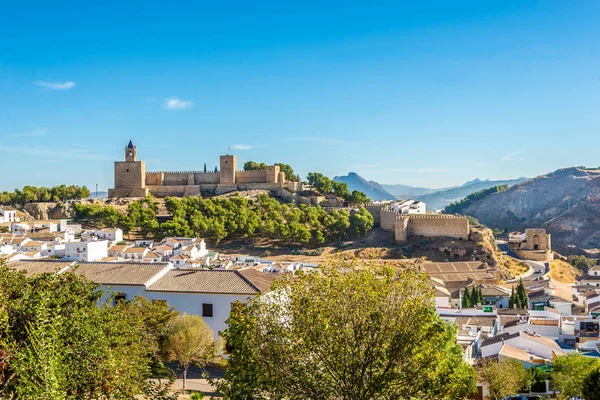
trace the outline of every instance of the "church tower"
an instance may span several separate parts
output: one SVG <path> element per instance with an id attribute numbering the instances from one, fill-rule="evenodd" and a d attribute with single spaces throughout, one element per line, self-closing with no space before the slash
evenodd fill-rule
<path id="1" fill-rule="evenodd" d="M 136 160 L 136 147 L 137 146 L 133 145 L 131 138 L 125 150 L 125 161 L 128 162 L 135 162 Z"/>
<path id="2" fill-rule="evenodd" d="M 116 161 L 114 164 L 114 189 L 109 189 L 109 197 L 145 197 L 148 193 L 148 188 L 146 188 L 146 169 L 144 161 L 137 161 L 136 147 L 131 140 L 125 148 L 125 161 Z"/>

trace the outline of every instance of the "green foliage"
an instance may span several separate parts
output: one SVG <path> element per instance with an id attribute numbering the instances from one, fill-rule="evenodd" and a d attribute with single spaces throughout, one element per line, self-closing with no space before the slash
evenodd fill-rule
<path id="1" fill-rule="evenodd" d="M 204 395 L 202 393 L 198 392 L 193 392 L 190 397 L 191 400 L 200 400 L 204 399 Z"/>
<path id="2" fill-rule="evenodd" d="M 480 200 L 492 194 L 504 191 L 510 187 L 507 185 L 500 185 L 478 191 L 470 194 L 465 198 L 457 202 L 453 202 L 444 209 L 444 213 L 449 214 L 461 214 L 463 210 L 476 201 Z"/>
<path id="3" fill-rule="evenodd" d="M 156 325 L 145 323 L 131 303 L 123 302 L 114 307 L 97 305 L 102 294 L 94 284 L 72 273 L 35 275 L 28 277 L 5 266 L 0 266 L 0 329 L 3 347 L 9 355 L 4 376 L 15 376 L 9 381 L 0 382 L 5 398 L 63 399 L 88 398 L 132 399 L 149 389 L 147 379 L 150 375 L 149 343 L 155 342 L 148 327 Z"/>
<path id="4" fill-rule="evenodd" d="M 453 399 L 462 398 L 474 391 L 476 382 L 474 370 L 464 362 L 462 348 L 456 344 L 456 330 L 452 325 L 440 319 L 435 310 L 432 291 L 426 276 L 410 270 L 400 270 L 376 263 L 364 264 L 342 263 L 323 269 L 321 274 L 306 274 L 279 284 L 275 290 L 246 304 L 235 303 L 232 307 L 227 329 L 222 334 L 231 352 L 228 369 L 223 380 L 215 383 L 226 399 L 335 399 L 416 398 Z"/>
<path id="5" fill-rule="evenodd" d="M 340 197 L 352 204 L 367 204 L 371 200 L 362 192 L 355 190 L 351 194 L 346 183 L 334 181 L 321 173 L 315 172 L 310 172 L 307 177 L 308 183 L 312 185 L 319 192 L 324 195 L 333 194 L 338 197 Z"/>
<path id="6" fill-rule="evenodd" d="M 340 240 L 354 236 L 362 236 L 369 232 L 374 224 L 374 219 L 366 209 L 362 208 L 352 214 L 345 210 L 336 210 L 328 213 L 324 208 L 304 205 L 283 204 L 263 193 L 254 201 L 239 197 L 203 199 L 195 197 L 177 198 L 167 198 L 164 203 L 174 219 L 159 224 L 156 218 L 155 207 L 150 197 L 130 204 L 126 214 L 118 212 L 114 207 L 95 204 L 75 204 L 75 220 L 98 226 L 117 226 L 127 233 L 139 225 L 143 234 L 160 238 L 170 236 L 201 236 L 211 238 L 217 243 L 226 238 L 252 238 L 257 237 L 283 241 L 290 244 L 319 245 L 327 241 Z"/>
<path id="7" fill-rule="evenodd" d="M 528 299 L 524 285 L 522 279 L 521 280 L 520 278 L 519 283 L 517 286 L 515 302 L 517 308 L 528 308 Z"/>
<path id="8" fill-rule="evenodd" d="M 586 376 L 583 382 L 582 389 L 582 393 L 583 397 L 587 400 L 600 400 L 600 369 L 597 368 Z"/>
<path id="9" fill-rule="evenodd" d="M 489 361 L 484 364 L 481 371 L 482 378 L 487 383 L 491 398 L 495 400 L 503 399 L 507 396 L 518 394 L 522 390 L 528 386 L 528 375 L 522 363 L 514 359 L 504 358 L 501 362 Z"/>
<path id="10" fill-rule="evenodd" d="M 596 261 L 597 260 L 588 258 L 582 255 L 572 255 L 567 258 L 567 262 L 578 269 L 582 271 L 586 271 L 590 268 L 596 265 Z"/>
<path id="11" fill-rule="evenodd" d="M 469 308 L 473 307 L 473 305 L 471 301 L 471 292 L 469 288 L 470 287 L 466 287 L 463 292 L 462 296 L 461 303 L 462 308 Z"/>
<path id="12" fill-rule="evenodd" d="M 252 161 L 248 161 L 244 163 L 243 167 L 244 171 L 263 170 L 267 168 L 267 164 L 263 162 L 259 163 Z"/>
<path id="13" fill-rule="evenodd" d="M 586 378 L 600 367 L 600 362 L 598 359 L 587 357 L 577 353 L 559 357 L 554 361 L 551 375 L 554 388 L 560 392 L 560 399 L 567 399 L 571 397 L 582 396 L 584 389 Z M 592 385 L 595 378 L 593 376 L 587 384 Z"/>
<path id="14" fill-rule="evenodd" d="M 188 369 L 190 365 L 195 364 L 205 366 L 215 353 L 215 345 L 212 331 L 199 315 L 194 315 L 182 314 L 173 319 L 169 325 L 166 336 L 164 350 L 169 360 L 178 362 L 183 369 L 183 387 L 185 390 Z"/>
<path id="15" fill-rule="evenodd" d="M 0 193 L 0 205 L 13 206 L 13 207 L 22 206 L 27 203 L 36 202 L 56 202 L 90 197 L 90 190 L 85 186 L 81 186 L 72 185 L 68 186 L 64 185 L 61 185 L 50 188 L 29 186 L 24 186 L 22 190 L 16 189 L 12 192 L 5 191 Z"/>

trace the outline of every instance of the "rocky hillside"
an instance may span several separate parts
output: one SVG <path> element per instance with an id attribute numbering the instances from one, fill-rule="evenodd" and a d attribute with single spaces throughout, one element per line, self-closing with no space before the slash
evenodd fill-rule
<path id="1" fill-rule="evenodd" d="M 473 216 L 489 227 L 512 230 L 522 230 L 528 227 L 543 227 L 553 234 L 553 247 L 562 252 L 568 252 L 568 248 L 592 249 L 600 247 L 600 170 L 588 170 L 580 168 L 565 168 L 515 185 L 503 192 L 493 194 L 468 206 L 464 211 L 465 214 Z"/>
<path id="2" fill-rule="evenodd" d="M 369 181 L 363 178 L 355 172 L 350 172 L 345 176 L 338 176 L 334 177 L 334 181 L 346 183 L 350 191 L 358 190 L 366 194 L 371 200 L 390 200 L 395 199 L 395 196 L 386 191 L 379 183 L 373 181 Z"/>
<path id="3" fill-rule="evenodd" d="M 515 184 L 528 180 L 522 176 L 521 178 L 505 180 L 495 180 L 497 181 L 475 179 L 466 183 L 462 186 L 415 197 L 417 200 L 425 202 L 429 210 L 442 209 L 452 203 L 460 200 L 475 192 L 496 186 L 505 185 L 511 186 Z"/>

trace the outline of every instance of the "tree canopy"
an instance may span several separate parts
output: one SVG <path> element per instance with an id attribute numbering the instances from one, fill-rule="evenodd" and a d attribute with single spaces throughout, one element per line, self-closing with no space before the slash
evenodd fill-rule
<path id="1" fill-rule="evenodd" d="M 528 381 L 528 375 L 522 363 L 514 359 L 504 358 L 500 362 L 494 361 L 488 361 L 483 366 L 481 374 L 488 387 L 491 398 L 495 400 L 503 399 L 508 396 L 517 394 L 527 387 Z"/>
<path id="2" fill-rule="evenodd" d="M 500 185 L 481 190 L 470 194 L 465 198 L 459 201 L 452 203 L 446 207 L 443 212 L 447 214 L 461 214 L 463 210 L 476 201 L 484 198 L 494 193 L 501 192 L 506 190 L 510 187 L 507 185 Z"/>
<path id="3" fill-rule="evenodd" d="M 290 165 L 283 163 L 276 163 L 273 165 L 279 166 L 281 172 L 284 172 L 286 180 L 294 182 L 299 181 L 299 177 L 295 174 L 293 169 Z M 268 165 L 263 162 L 246 161 L 243 166 L 244 171 L 261 170 L 266 169 Z"/>
<path id="4" fill-rule="evenodd" d="M 49 188 L 30 186 L 24 186 L 21 190 L 16 189 L 12 192 L 5 191 L 0 193 L 0 205 L 4 205 L 16 207 L 20 207 L 28 203 L 35 202 L 56 202 L 76 199 L 87 198 L 90 196 L 90 192 L 86 186 L 81 186 L 72 185 L 68 186 L 64 185 L 60 185 Z"/>
<path id="5" fill-rule="evenodd" d="M 131 203 L 126 213 L 121 213 L 113 207 L 96 204 L 75 204 L 75 220 L 99 226 L 109 226 L 120 227 L 126 233 L 139 226 L 144 234 L 151 234 L 158 238 L 170 236 L 199 236 L 211 238 L 217 243 L 224 239 L 239 238 L 265 238 L 281 241 L 285 243 L 305 245 L 310 244 L 319 245 L 327 241 L 339 240 L 351 237 L 364 235 L 372 229 L 374 222 L 372 215 L 364 208 L 352 212 L 342 209 L 329 212 L 318 206 L 284 204 L 262 193 L 255 201 L 239 197 L 202 199 L 197 197 L 167 198 L 165 202 L 167 208 L 173 215 L 172 220 L 159 223 L 156 217 L 154 202 L 150 197 Z"/>
<path id="6" fill-rule="evenodd" d="M 436 312 L 431 288 L 425 275 L 376 263 L 342 263 L 324 268 L 321 274 L 305 274 L 296 279 L 282 282 L 268 294 L 260 296 L 248 303 L 234 303 L 227 328 L 222 334 L 231 352 L 228 371 L 218 387 L 227 399 L 365 399 L 384 398 L 407 399 L 413 398 L 446 399 L 462 398 L 474 391 L 476 382 L 474 370 L 464 361 L 461 346 L 456 344 L 456 331 L 454 326 L 440 319 Z"/>
<path id="7" fill-rule="evenodd" d="M 147 380 L 151 373 L 151 343 L 156 343 L 155 331 L 148 328 L 153 325 L 160 331 L 161 320 L 152 325 L 140 315 L 145 315 L 138 302 L 119 302 L 115 306 L 97 305 L 102 296 L 96 285 L 72 273 L 34 275 L 30 277 L 1 265 L 0 270 L 0 348 L 7 357 L 1 367 L 0 397 L 5 398 L 69 399 L 83 398 L 130 399 L 153 390 Z"/>
<path id="8" fill-rule="evenodd" d="M 315 172 L 310 172 L 307 177 L 307 182 L 323 195 L 333 194 L 338 197 L 342 198 L 346 201 L 352 204 L 366 204 L 371 201 L 364 193 L 357 190 L 350 192 L 347 184 L 343 182 L 338 182 L 331 179 L 321 173 Z"/>

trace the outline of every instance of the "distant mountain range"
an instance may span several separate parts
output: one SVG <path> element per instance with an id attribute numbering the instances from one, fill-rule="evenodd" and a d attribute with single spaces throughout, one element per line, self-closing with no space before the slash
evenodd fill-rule
<path id="1" fill-rule="evenodd" d="M 444 209 L 447 205 L 460 200 L 468 196 L 469 194 L 492 187 L 502 185 L 512 186 L 525 181 L 529 178 L 521 177 L 516 179 L 492 181 L 488 179 L 484 180 L 477 179 L 467 182 L 461 186 L 447 189 L 419 196 L 415 196 L 415 199 L 421 201 L 425 202 L 429 210 Z"/>
<path id="2" fill-rule="evenodd" d="M 364 192 L 367 196 L 373 200 L 413 199 L 425 202 L 429 210 L 441 209 L 453 202 L 461 199 L 474 192 L 498 185 L 506 184 L 510 186 L 528 179 L 523 177 L 516 179 L 495 181 L 475 179 L 467 182 L 461 186 L 436 189 L 419 187 L 414 187 L 398 184 L 380 184 L 374 181 L 369 181 L 363 178 L 355 172 L 351 172 L 344 176 L 335 176 L 334 180 L 340 182 L 345 182 L 348 186 L 350 190 L 358 190 Z"/>

